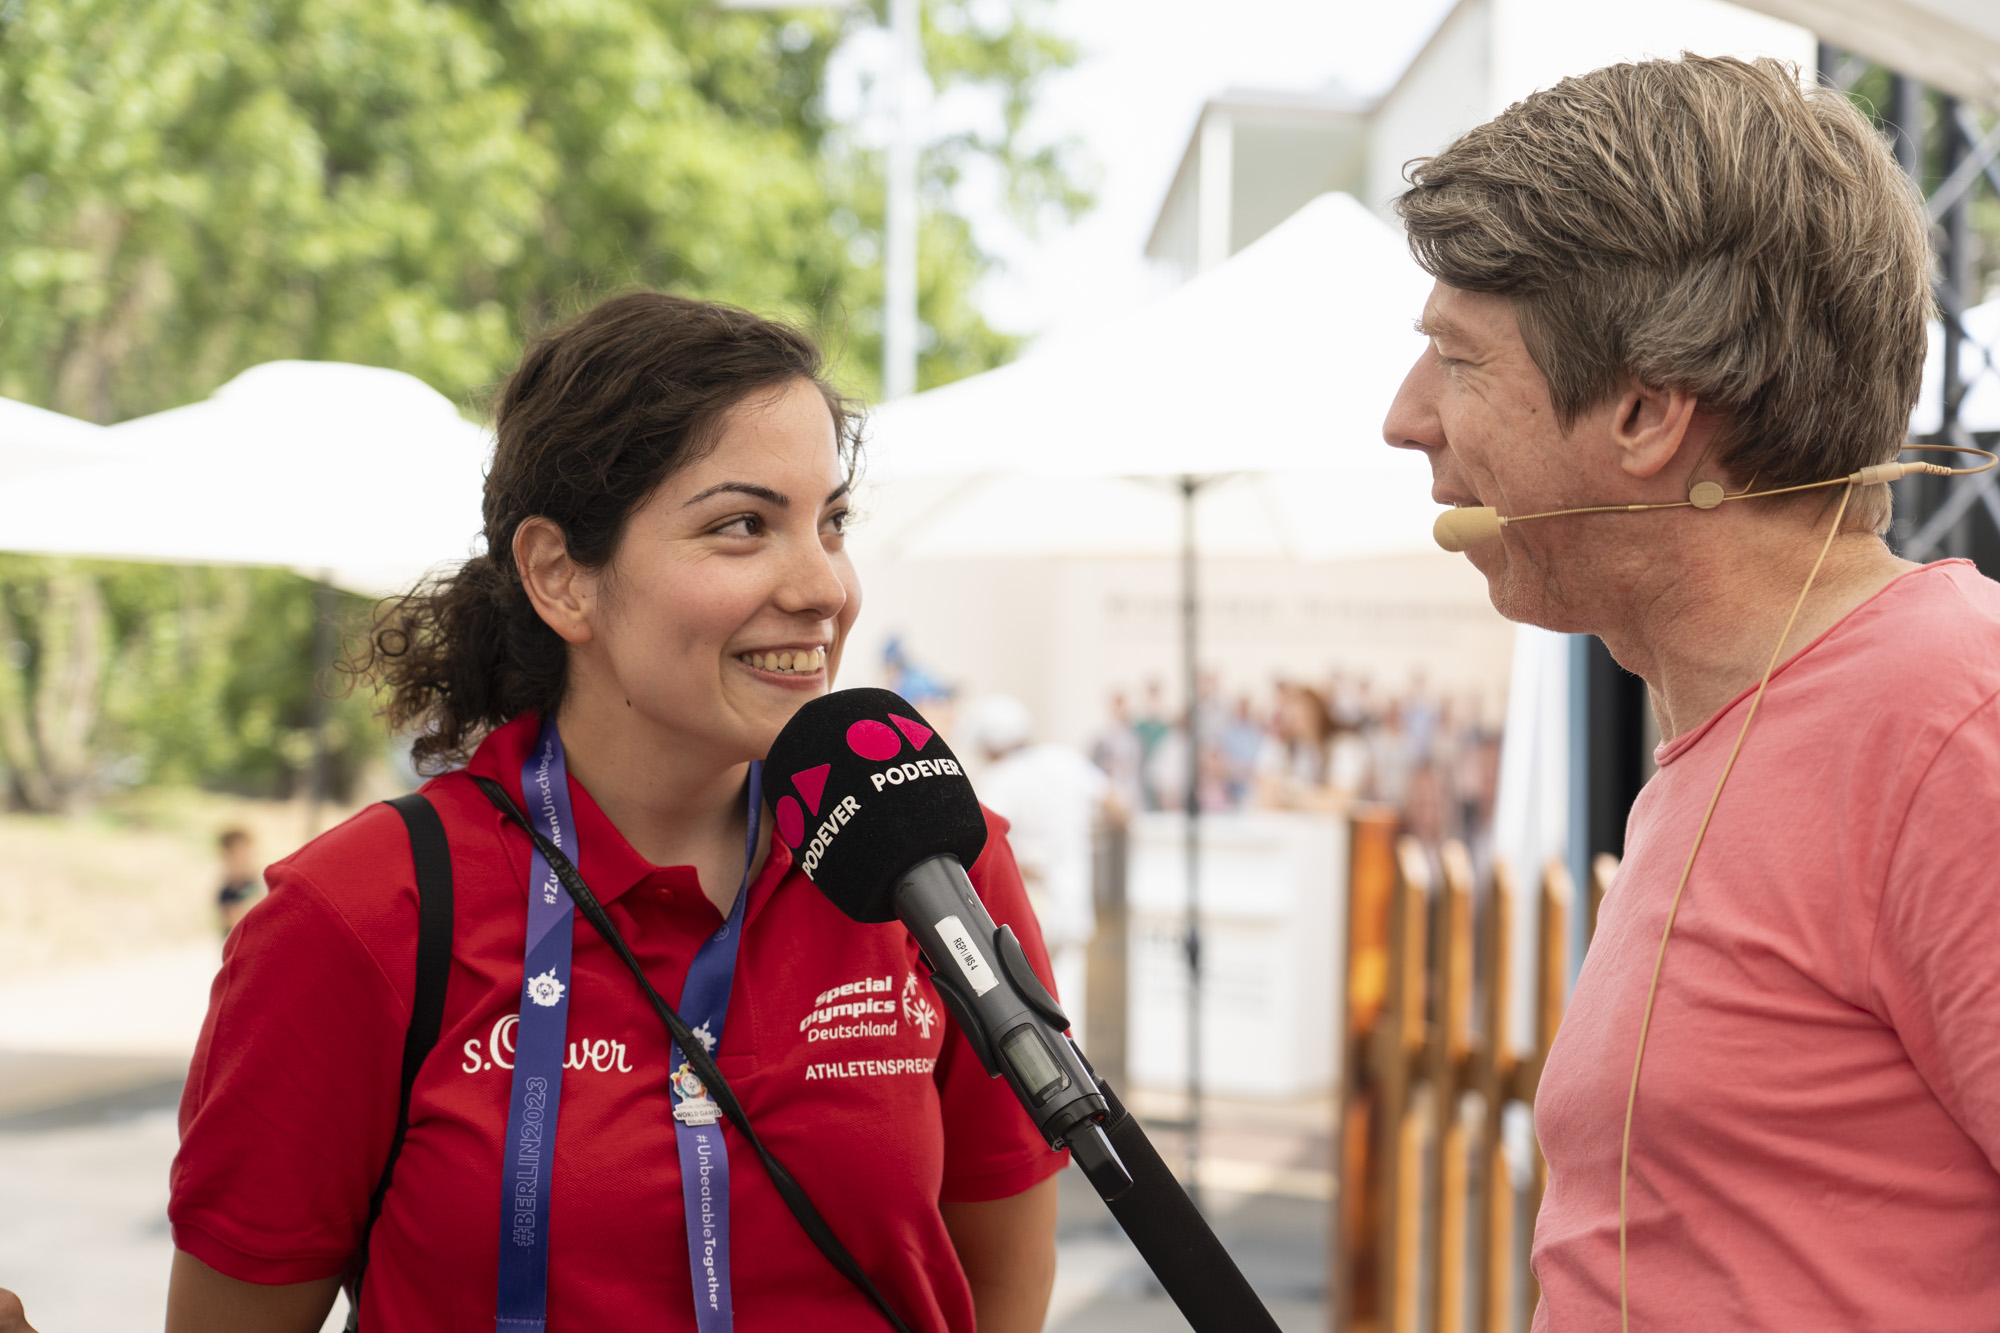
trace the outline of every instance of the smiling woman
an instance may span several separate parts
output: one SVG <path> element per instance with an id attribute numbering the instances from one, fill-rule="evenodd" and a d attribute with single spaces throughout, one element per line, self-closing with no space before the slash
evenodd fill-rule
<path id="1" fill-rule="evenodd" d="M 268 871 L 272 891 L 234 932 L 189 1080 L 170 1208 L 177 1253 L 167 1328 L 316 1329 L 345 1275 L 365 1329 L 507 1328 L 874 1329 L 1015 1333 L 1039 1330 L 1053 1274 L 1054 1156 L 954 1028 L 898 1016 L 931 1011 L 915 946 L 901 926 L 853 923 L 814 890 L 771 834 L 760 760 L 801 703 L 828 690 L 861 600 L 844 539 L 857 424 L 805 335 L 734 309 L 644 292 L 613 299 L 535 342 L 500 397 L 485 503 L 485 554 L 388 606 L 354 667 L 389 686 L 391 721 L 415 734 L 418 764 L 445 771 L 421 790 L 448 839 L 453 927 L 443 993 L 418 981 L 419 877 L 403 820 L 375 806 Z M 1045 981 L 1048 961 L 1001 825 L 970 874 L 996 921 L 1010 923 Z M 814 1022 L 815 998 L 860 976 L 905 994 L 903 1011 L 836 1031 Z M 701 1060 L 674 1043 L 627 968 L 677 1008 L 748 1116 L 720 1125 Z M 443 1007 L 437 1042 L 408 1083 L 403 1052 L 426 995 Z M 777 1185 L 746 1125 L 770 1146 L 798 1186 Z M 569 857 L 589 897 L 551 873 L 548 856 Z M 817 1204 L 832 1242 L 804 1223 L 795 1189 Z M 603 905 L 580 930 L 572 905 Z"/>
<path id="2" fill-rule="evenodd" d="M 803 334 L 735 309 L 661 294 L 635 293 L 608 301 L 532 346 L 496 405 L 498 443 L 483 503 L 488 552 L 391 606 L 376 629 L 364 670 L 374 670 L 394 691 L 389 721 L 417 734 L 415 758 L 422 768 L 462 761 L 482 732 L 526 711 L 550 711 L 563 696 L 572 660 L 563 628 L 538 616 L 525 573 L 560 550 L 566 569 L 596 589 L 629 529 L 642 534 L 634 554 L 650 562 L 669 533 L 706 520 L 708 550 L 768 541 L 777 516 L 795 526 L 802 509 L 831 528 L 836 554 L 846 486 L 858 455 L 858 417 L 822 377 L 819 350 Z M 819 472 L 796 499 L 754 473 L 729 470 L 760 448 L 778 462 L 788 444 L 799 446 L 795 462 Z M 524 524 L 531 562 L 521 563 Z"/>

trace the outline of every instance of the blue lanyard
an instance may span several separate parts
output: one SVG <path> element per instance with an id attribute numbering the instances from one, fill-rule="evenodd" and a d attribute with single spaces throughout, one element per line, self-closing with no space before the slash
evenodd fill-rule
<path id="1" fill-rule="evenodd" d="M 570 997 L 574 903 L 537 848 L 532 854 L 524 973 L 503 1165 L 496 1333 L 541 1333 L 547 1320 L 548 1212 Z M 730 1333 L 734 1326 L 729 1274 L 729 1175 L 719 1109 L 670 1042 L 674 1107 L 697 1321 L 701 1333 Z M 723 1033 L 759 832 L 762 764 L 751 763 L 744 878 L 725 924 L 700 945 L 687 979 L 679 1009 L 713 1054 Z M 555 845 L 579 860 L 562 745 L 553 717 L 544 720 L 535 748 L 522 765 L 522 786 L 530 818 Z"/>

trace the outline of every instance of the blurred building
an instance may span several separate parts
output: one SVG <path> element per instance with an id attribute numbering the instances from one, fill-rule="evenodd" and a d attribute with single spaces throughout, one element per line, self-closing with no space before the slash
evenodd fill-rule
<path id="1" fill-rule="evenodd" d="M 1406 161 L 1432 153 L 1534 89 L 1614 61 L 1695 52 L 1787 58 L 1809 72 L 1815 64 L 1815 38 L 1806 29 L 1721 0 L 1651 0 L 1646 4 L 1608 4 L 1598 0 L 1460 0 L 1385 94 L 1365 100 L 1326 90 L 1230 90 L 1204 104 L 1146 247 L 1146 254 L 1183 280 L 1212 267 L 1255 241 L 1323 192 L 1350 193 L 1393 222 L 1388 203 L 1404 188 L 1401 173 Z"/>

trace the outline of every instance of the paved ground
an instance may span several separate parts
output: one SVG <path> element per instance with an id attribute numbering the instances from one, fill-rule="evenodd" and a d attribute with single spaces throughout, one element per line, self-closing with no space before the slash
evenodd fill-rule
<path id="1" fill-rule="evenodd" d="M 171 1248 L 164 1217 L 167 1172 L 174 1150 L 178 1075 L 155 1061 L 0 1052 L 0 1180 L 6 1180 L 6 1207 L 0 1210 L 0 1284 L 21 1292 L 31 1319 L 43 1333 L 138 1333 L 159 1328 Z M 1209 1109 L 1211 1154 L 1227 1144 L 1240 1158 L 1213 1158 L 1205 1179 L 1274 1180 L 1271 1193 L 1207 1190 L 1206 1202 L 1213 1224 L 1286 1333 L 1320 1333 L 1325 1327 L 1323 1267 L 1327 1205 L 1311 1167 L 1273 1168 L 1272 1159 L 1308 1160 L 1317 1152 L 1311 1136 L 1265 1108 Z M 1164 1333 L 1188 1327 L 1080 1174 L 1067 1171 L 1062 1179 L 1058 1280 L 1048 1326 L 1050 1333 Z M 1153 1135 L 1171 1161 L 1177 1160 L 1176 1136 L 1164 1129 Z M 327 1328 L 340 1326 L 339 1305 Z"/>
<path id="2" fill-rule="evenodd" d="M 1323 1333 L 1327 1326 L 1324 1271 L 1329 1208 L 1324 1173 L 1312 1165 L 1324 1152 L 1325 1136 L 1298 1124 L 1296 1110 L 1240 1106 L 1207 1108 L 1204 1210 L 1212 1226 L 1285 1333 Z M 1189 1327 L 1080 1172 L 1064 1172 L 1058 1233 L 1058 1280 L 1048 1323 L 1049 1333 L 1169 1333 Z M 1167 1128 L 1149 1131 L 1170 1165 L 1179 1161 L 1179 1137 Z M 1222 1181 L 1257 1187 L 1261 1192 L 1219 1188 Z"/>
<path id="3" fill-rule="evenodd" d="M 112 1061 L 79 1059 L 67 1062 L 0 1052 L 0 1086 L 7 1087 L 16 1110 L 0 1110 L 0 1179 L 8 1182 L 0 1211 L 0 1284 L 21 1294 L 29 1317 L 41 1333 L 153 1333 L 161 1327 L 172 1246 L 165 1217 L 167 1174 L 177 1143 L 175 1117 L 181 1074 L 129 1061 L 120 1087 Z M 95 1089 L 82 1099 L 55 1103 L 27 1095 L 37 1070 L 73 1086 L 86 1077 Z M 326 1327 L 335 1331 L 345 1319 L 339 1302 Z"/>

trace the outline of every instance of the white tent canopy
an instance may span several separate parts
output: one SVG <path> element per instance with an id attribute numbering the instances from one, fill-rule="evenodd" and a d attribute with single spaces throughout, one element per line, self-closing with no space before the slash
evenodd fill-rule
<path id="1" fill-rule="evenodd" d="M 1422 457 L 1383 445 L 1380 426 L 1397 386 L 1423 344 L 1413 328 L 1431 281 L 1407 254 L 1401 235 L 1348 196 L 1327 194 L 1225 263 L 1096 335 L 1038 349 L 1011 365 L 884 407 L 874 417 L 858 549 L 899 557 L 1040 554 L 1131 555 L 1177 551 L 1181 538 L 1177 476 L 1236 474 L 1205 489 L 1197 526 L 1202 553 L 1323 559 L 1426 549 L 1435 510 Z"/>
<path id="2" fill-rule="evenodd" d="M 340 363 L 280 361 L 246 370 L 205 401 L 102 429 L 78 423 L 92 459 L 9 478 L 0 521 L 0 549 L 156 561 L 285 565 L 364 593 L 404 588 L 435 564 L 464 559 L 481 527 L 480 495 L 491 438 L 433 389 L 402 372 Z"/>
<path id="3" fill-rule="evenodd" d="M 1959 411 L 1959 422 L 1968 432 L 2000 431 L 2000 299 L 1964 311 L 1961 323 L 1967 336 L 1960 347 L 1961 382 L 1967 386 Z M 1941 326 L 1933 321 L 1928 330 L 1928 346 L 1921 392 L 1909 426 L 1913 434 L 1928 435 L 1938 431 L 1942 422 L 1943 339 Z"/>
<path id="4" fill-rule="evenodd" d="M 0 480 L 7 480 L 35 472 L 71 466 L 105 456 L 109 449 L 104 428 L 59 413 L 0 398 Z"/>
<path id="5" fill-rule="evenodd" d="M 1993 0 L 1736 0 L 1742 5 L 1809 28 L 1822 38 L 1955 96 L 2000 105 L 2000 5 Z"/>

